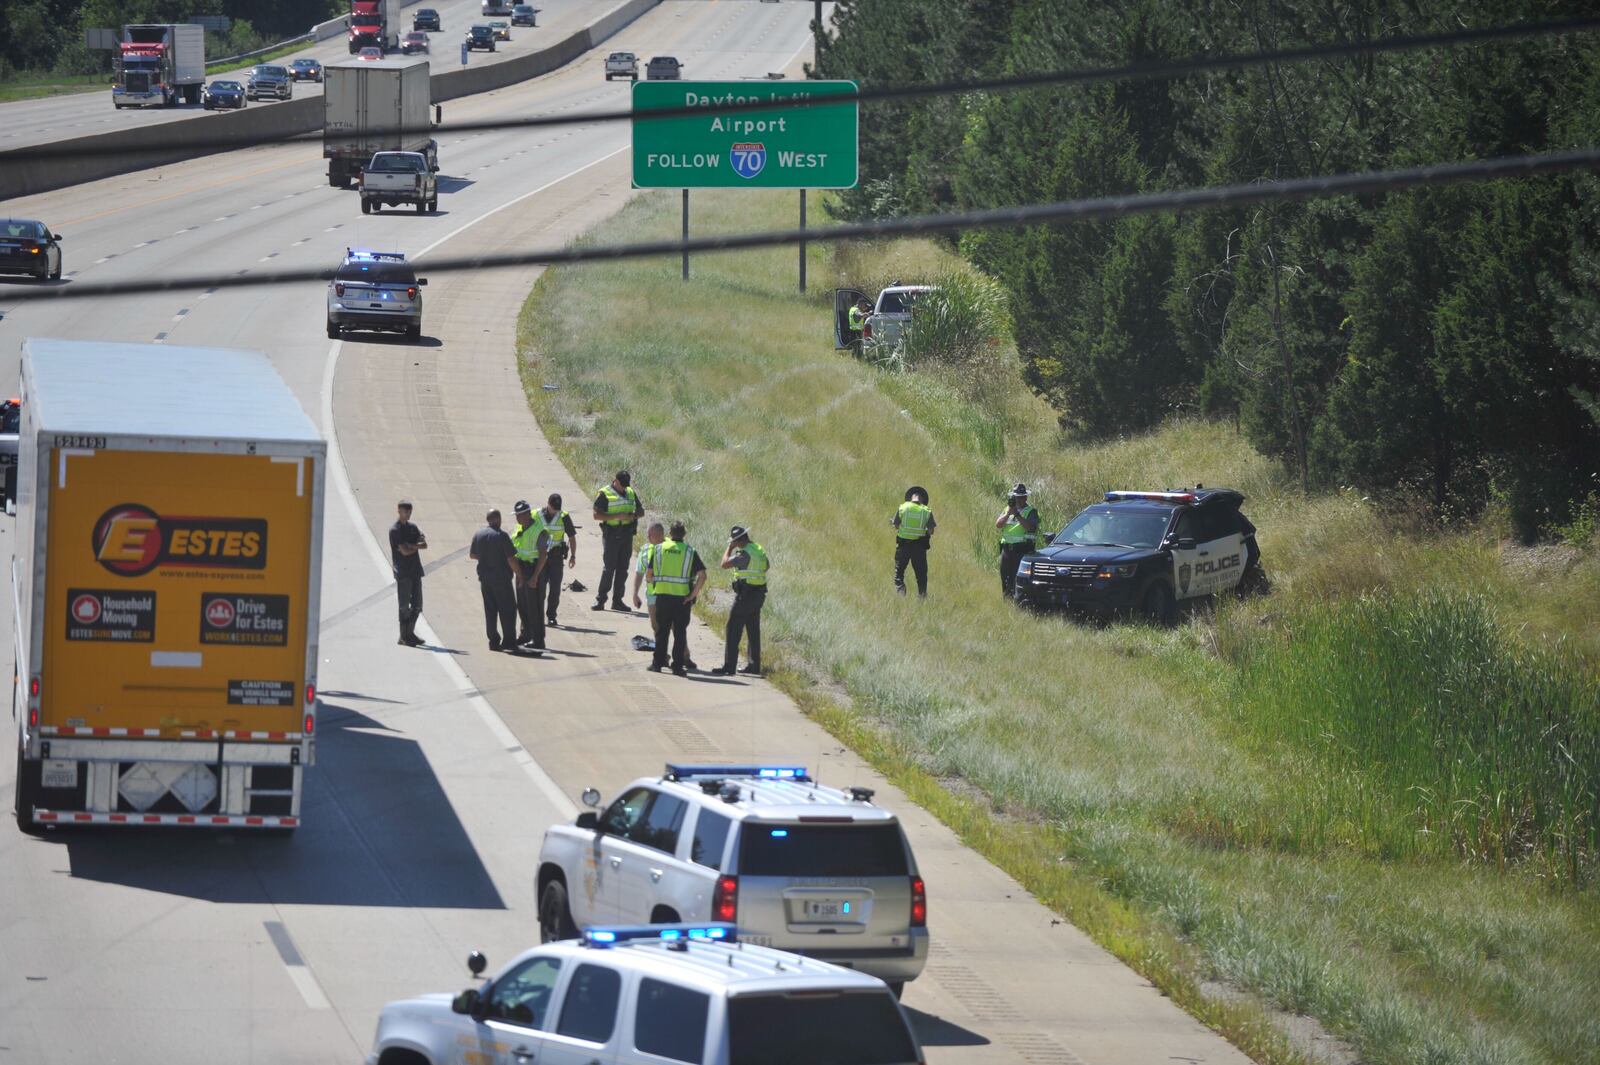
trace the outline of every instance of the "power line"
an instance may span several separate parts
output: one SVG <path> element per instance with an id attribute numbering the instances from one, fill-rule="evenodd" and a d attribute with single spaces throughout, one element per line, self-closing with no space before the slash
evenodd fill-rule
<path id="1" fill-rule="evenodd" d="M 804 99 L 759 100 L 702 107 L 671 107 L 639 112 L 623 109 L 439 124 L 434 133 L 456 133 L 508 129 L 526 129 L 640 119 L 649 120 L 713 114 L 722 115 L 812 106 L 827 107 L 855 102 L 874 103 L 981 92 L 1011 92 L 1044 87 L 1142 80 L 1167 80 L 1202 73 L 1421 50 L 1433 48 L 1498 42 L 1600 30 L 1600 14 L 1550 21 L 1474 28 L 1238 54 L 1205 55 L 1071 71 L 1055 71 L 995 78 L 887 87 Z M 239 149 L 270 144 L 308 143 L 321 140 L 321 131 L 285 136 L 156 137 L 140 145 L 117 148 L 115 154 L 137 157 L 184 149 Z M 13 164 L 91 157 L 108 153 L 90 143 L 75 144 L 58 142 L 22 147 L 0 153 L 0 163 Z M 372 137 L 409 131 L 384 126 L 366 131 Z M 233 116 L 218 116 L 220 122 Z"/>
<path id="2" fill-rule="evenodd" d="M 447 258 L 430 261 L 423 272 L 435 274 L 538 265 L 567 264 L 796 245 L 828 243 L 1021 226 L 1102 220 L 1142 214 L 1391 192 L 1412 188 L 1600 169 L 1600 149 L 1588 149 L 1436 164 L 1410 168 L 1085 199 L 857 223 L 802 230 L 797 229 L 595 246 L 575 246 L 471 258 Z M 243 288 L 331 279 L 331 269 L 299 269 L 259 274 L 203 275 L 121 282 L 76 283 L 61 288 L 17 290 L 9 296 L 12 303 L 156 293 L 201 288 Z"/>

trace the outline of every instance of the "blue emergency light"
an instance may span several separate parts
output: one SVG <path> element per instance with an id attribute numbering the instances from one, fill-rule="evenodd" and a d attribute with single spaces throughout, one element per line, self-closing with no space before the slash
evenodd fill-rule
<path id="1" fill-rule="evenodd" d="M 729 924 L 714 923 L 710 924 L 659 924 L 585 929 L 583 938 L 588 946 L 605 948 L 628 942 L 653 941 L 674 944 L 690 941 L 737 943 L 736 926 Z"/>
<path id="2" fill-rule="evenodd" d="M 787 765 L 667 763 L 664 776 L 667 780 L 682 781 L 707 778 L 721 779 L 745 777 L 766 780 L 779 780 L 809 782 L 811 778 L 805 766 Z"/>

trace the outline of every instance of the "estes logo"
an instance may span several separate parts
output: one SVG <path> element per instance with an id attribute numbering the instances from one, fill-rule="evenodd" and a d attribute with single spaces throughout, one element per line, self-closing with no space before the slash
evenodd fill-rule
<path id="1" fill-rule="evenodd" d="M 118 576 L 135 577 L 160 567 L 263 570 L 266 566 L 268 522 L 264 519 L 225 517 L 163 517 L 140 504 L 126 503 L 109 508 L 96 522 L 93 535 L 93 547 L 98 563 Z"/>

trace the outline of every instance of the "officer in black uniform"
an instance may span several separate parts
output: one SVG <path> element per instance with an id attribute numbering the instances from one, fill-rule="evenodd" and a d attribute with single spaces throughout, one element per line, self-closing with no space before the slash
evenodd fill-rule
<path id="1" fill-rule="evenodd" d="M 638 520 L 644 509 L 637 493 L 631 486 L 631 473 L 625 469 L 617 472 L 612 482 L 602 488 L 593 503 L 593 517 L 601 526 L 603 544 L 602 573 L 593 610 L 605 610 L 607 595 L 611 593 L 611 609 L 630 613 L 624 599 L 628 571 L 632 561 L 632 546 Z"/>

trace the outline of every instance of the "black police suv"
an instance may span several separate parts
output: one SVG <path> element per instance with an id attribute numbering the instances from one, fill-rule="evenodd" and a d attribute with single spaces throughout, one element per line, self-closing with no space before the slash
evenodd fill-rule
<path id="1" fill-rule="evenodd" d="M 1254 526 L 1240 511 L 1244 496 L 1231 488 L 1200 488 L 1154 492 L 1108 491 L 1103 501 L 1084 509 L 1041 550 L 1022 559 L 1013 592 L 1018 603 L 1027 607 L 1079 610 L 1093 614 L 1140 613 L 1163 624 L 1174 619 L 1178 603 L 1240 588 L 1264 586 Z"/>

